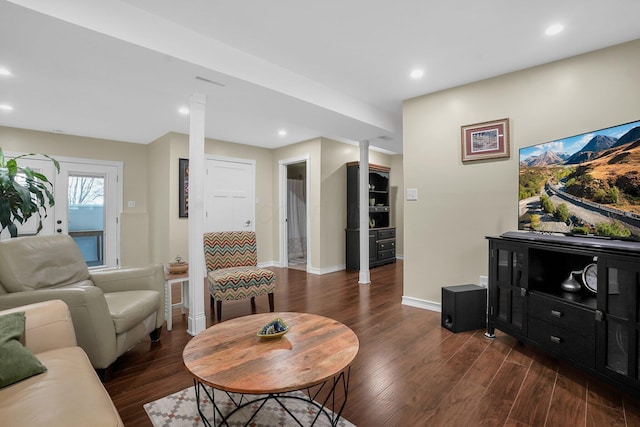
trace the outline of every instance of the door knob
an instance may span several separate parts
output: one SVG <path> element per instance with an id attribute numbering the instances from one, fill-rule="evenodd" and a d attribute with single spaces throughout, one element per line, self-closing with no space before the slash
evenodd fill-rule
<path id="1" fill-rule="evenodd" d="M 62 231 L 61 227 L 60 229 L 59 227 L 56 231 L 59 233 L 63 232 Z"/>
<path id="2" fill-rule="evenodd" d="M 62 224 L 62 221 L 61 220 L 57 220 L 56 223 L 58 224 Z"/>

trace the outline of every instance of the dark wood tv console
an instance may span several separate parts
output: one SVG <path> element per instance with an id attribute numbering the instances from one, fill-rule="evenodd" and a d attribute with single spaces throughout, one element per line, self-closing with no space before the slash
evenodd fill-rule
<path id="1" fill-rule="evenodd" d="M 487 337 L 493 337 L 496 328 L 526 343 L 539 347 L 557 358 L 566 360 L 613 384 L 636 394 L 640 393 L 640 243 L 587 237 L 575 237 L 539 234 L 531 232 L 510 232 L 497 237 L 489 237 L 489 283 Z M 598 275 L 591 284 L 598 283 L 594 292 L 583 285 L 581 272 L 588 264 L 594 264 Z M 566 292 L 561 285 L 570 275 L 582 286 L 578 292 Z"/>

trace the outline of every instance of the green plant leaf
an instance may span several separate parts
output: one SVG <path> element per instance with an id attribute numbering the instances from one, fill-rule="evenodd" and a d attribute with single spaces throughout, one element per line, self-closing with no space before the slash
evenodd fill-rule
<path id="1" fill-rule="evenodd" d="M 13 238 L 17 237 L 18 233 L 17 232 L 17 226 L 14 224 L 12 223 L 7 226 L 7 227 L 10 233 L 10 236 Z"/>
<path id="2" fill-rule="evenodd" d="M 46 176 L 28 167 L 19 167 L 17 161 L 22 158 L 32 156 L 42 156 L 52 161 L 58 173 L 60 169 L 59 162 L 48 155 L 31 153 L 22 155 L 6 160 L 2 148 L 0 148 L 0 223 L 2 230 L 7 229 L 13 238 L 17 236 L 17 224 L 23 224 L 35 214 L 37 221 L 37 233 L 43 229 L 42 218 L 47 218 L 47 207 L 54 207 L 53 185 Z M 24 179 L 17 180 L 18 175 Z"/>
<path id="3" fill-rule="evenodd" d="M 6 166 L 9 172 L 9 175 L 11 175 L 15 176 L 17 173 L 17 169 L 18 169 L 16 160 L 15 159 L 11 159 L 7 161 Z"/>

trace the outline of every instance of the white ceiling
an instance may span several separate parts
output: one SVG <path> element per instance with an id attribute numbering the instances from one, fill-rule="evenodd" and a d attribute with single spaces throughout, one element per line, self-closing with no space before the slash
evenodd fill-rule
<path id="1" fill-rule="evenodd" d="M 13 105 L 12 112 L 0 112 L 0 125 L 147 144 L 170 131 L 188 133 L 189 119 L 176 113 L 180 106 L 188 106 L 192 93 L 207 95 L 206 137 L 273 148 L 321 136 L 352 143 L 367 138 L 373 146 L 392 152 L 402 152 L 402 100 L 549 62 L 640 38 L 640 0 L 536 0 L 458 0 L 449 2 L 430 0 L 326 0 L 319 2 L 295 0 L 192 0 L 187 2 L 174 0 L 1 0 L 0 5 L 0 65 L 9 68 L 14 75 L 0 78 L 0 102 Z M 544 29 L 552 23 L 564 23 L 565 31 L 554 37 L 545 36 Z M 408 73 L 418 66 L 426 70 L 422 80 L 411 80 Z M 287 129 L 287 136 L 278 136 L 279 129 Z M 202 77 L 218 84 L 196 79 Z"/>

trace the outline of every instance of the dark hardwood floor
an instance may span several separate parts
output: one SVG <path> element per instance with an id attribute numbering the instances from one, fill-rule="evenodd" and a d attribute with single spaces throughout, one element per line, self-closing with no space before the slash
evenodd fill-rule
<path id="1" fill-rule="evenodd" d="M 294 311 L 316 313 L 336 319 L 352 328 L 360 339 L 360 351 L 352 366 L 349 399 L 342 415 L 357 426 L 565 426 L 640 426 L 640 399 L 617 390 L 565 363 L 560 362 L 498 331 L 496 339 L 486 339 L 481 330 L 454 334 L 440 326 L 440 313 L 402 306 L 402 262 L 371 269 L 372 285 L 357 285 L 358 273 L 344 271 L 320 276 L 310 275 L 298 270 L 277 269 L 276 311 Z M 172 331 L 163 330 L 160 343 L 142 342 L 117 360 L 111 379 L 105 384 L 126 426 L 152 426 L 141 405 L 193 385 L 183 366 L 181 352 L 191 336 L 186 333 L 187 317 L 174 310 Z M 251 310 L 249 301 L 223 303 L 222 320 L 249 314 Z M 256 299 L 257 312 L 268 312 L 267 297 Z M 214 317 L 207 311 L 208 324 L 214 323 Z"/>

